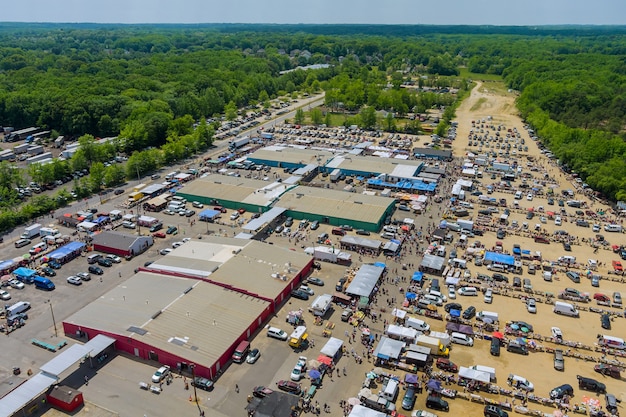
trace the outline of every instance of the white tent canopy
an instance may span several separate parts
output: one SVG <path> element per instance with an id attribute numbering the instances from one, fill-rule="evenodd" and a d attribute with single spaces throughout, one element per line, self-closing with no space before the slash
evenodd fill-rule
<path id="1" fill-rule="evenodd" d="M 333 337 L 331 337 L 321 350 L 320 352 L 325 355 L 331 358 L 334 358 L 338 351 L 342 348 L 343 344 L 343 340 Z"/>
<path id="2" fill-rule="evenodd" d="M 392 314 L 395 318 L 396 317 L 401 320 L 405 320 L 403 319 L 405 318 L 407 313 L 405 310 L 395 308 L 392 310 Z"/>
<path id="3" fill-rule="evenodd" d="M 490 383 L 490 377 L 489 373 L 472 369 L 471 368 L 463 367 L 461 366 L 459 370 L 459 377 L 474 380 L 483 383 Z"/>
<path id="4" fill-rule="evenodd" d="M 361 405 L 357 404 L 358 405 L 354 405 L 348 417 L 386 417 L 388 414 L 381 412 L 365 407 Z"/>

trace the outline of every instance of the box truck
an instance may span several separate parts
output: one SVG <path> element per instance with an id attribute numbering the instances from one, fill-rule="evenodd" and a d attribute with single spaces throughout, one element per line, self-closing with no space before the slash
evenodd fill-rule
<path id="1" fill-rule="evenodd" d="M 449 349 L 442 344 L 439 339 L 424 335 L 419 335 L 416 339 L 416 344 L 419 346 L 423 346 L 431 349 L 431 355 L 435 355 L 439 356 L 448 357 L 449 355 Z"/>
<path id="2" fill-rule="evenodd" d="M 26 227 L 24 231 L 20 237 L 22 238 L 20 239 L 33 239 L 31 238 L 38 236 L 40 233 L 40 229 L 42 228 L 42 224 L 37 223 L 30 226 Z"/>

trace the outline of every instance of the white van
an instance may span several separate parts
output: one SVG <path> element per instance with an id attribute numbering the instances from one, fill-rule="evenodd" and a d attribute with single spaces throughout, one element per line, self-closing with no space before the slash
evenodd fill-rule
<path id="1" fill-rule="evenodd" d="M 497 323 L 499 318 L 499 316 L 497 312 L 486 311 L 482 311 L 478 313 L 477 312 L 476 319 L 482 321 L 488 320 L 492 323 Z"/>
<path id="2" fill-rule="evenodd" d="M 608 224 L 604 226 L 604 230 L 608 232 L 621 232 L 622 230 L 622 226 L 617 224 Z"/>
<path id="3" fill-rule="evenodd" d="M 562 264 L 572 265 L 576 263 L 576 257 L 572 256 L 562 256 L 558 258 L 558 262 Z"/>
<path id="4" fill-rule="evenodd" d="M 406 321 L 406 326 L 413 328 L 421 332 L 427 332 L 431 329 L 430 328 L 429 324 L 422 320 L 413 317 L 409 317 Z"/>
<path id="5" fill-rule="evenodd" d="M 23 312 L 28 310 L 31 306 L 29 302 L 21 301 L 20 301 L 6 308 L 6 313 L 9 318 Z"/>
<path id="6" fill-rule="evenodd" d="M 554 305 L 554 310 L 553 308 L 554 313 L 568 316 L 573 317 L 579 317 L 579 312 L 572 304 L 564 302 L 557 301 Z"/>
<path id="7" fill-rule="evenodd" d="M 437 290 L 430 290 L 429 294 L 436 297 L 440 298 L 443 302 L 445 302 L 447 301 L 447 297 Z"/>
<path id="8" fill-rule="evenodd" d="M 515 194 L 514 199 L 518 200 L 522 199 L 523 193 L 521 191 L 517 191 Z"/>
<path id="9" fill-rule="evenodd" d="M 102 255 L 100 254 L 92 254 L 87 257 L 87 260 L 89 264 L 93 264 L 97 262 L 98 260 L 98 259 L 102 258 Z"/>
<path id="10" fill-rule="evenodd" d="M 464 296 L 477 296 L 478 294 L 478 290 L 474 287 L 462 287 L 458 290 L 458 294 Z"/>
<path id="11" fill-rule="evenodd" d="M 443 301 L 441 298 L 431 294 L 427 294 L 422 297 L 422 299 L 426 300 L 431 304 L 438 305 L 436 306 L 441 306 L 443 305 Z"/>
<path id="12" fill-rule="evenodd" d="M 380 396 L 385 399 L 393 402 L 397 399 L 397 395 L 399 390 L 398 381 L 394 379 L 389 379 L 386 385 L 385 386 L 383 391 Z"/>
<path id="13" fill-rule="evenodd" d="M 453 332 L 451 335 L 451 342 L 454 343 L 467 346 L 473 346 L 473 339 L 467 335 L 457 332 Z"/>
<path id="14" fill-rule="evenodd" d="M 501 273 L 506 272 L 506 271 L 505 267 L 501 264 L 495 264 L 491 263 L 493 264 L 488 265 L 487 269 L 495 272 L 499 272 Z"/>
<path id="15" fill-rule="evenodd" d="M 285 341 L 288 337 L 288 334 L 284 331 L 275 327 L 269 327 L 267 332 L 267 336 L 270 337 Z"/>
<path id="16" fill-rule="evenodd" d="M 552 272 L 548 271 L 544 271 L 543 273 L 543 277 L 544 281 L 552 282 Z"/>

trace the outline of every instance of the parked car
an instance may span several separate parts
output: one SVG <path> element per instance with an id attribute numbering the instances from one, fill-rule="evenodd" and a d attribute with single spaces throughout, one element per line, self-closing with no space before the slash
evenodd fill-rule
<path id="1" fill-rule="evenodd" d="M 301 285 L 299 288 L 299 290 L 304 292 L 308 294 L 309 296 L 313 296 L 314 295 L 314 291 L 309 287 L 304 285 Z"/>
<path id="2" fill-rule="evenodd" d="M 56 273 L 52 268 L 48 267 L 44 267 L 40 269 L 42 270 L 41 271 L 45 276 L 52 277 L 56 276 Z"/>
<path id="3" fill-rule="evenodd" d="M 100 267 L 94 265 L 90 265 L 88 268 L 88 272 L 91 273 L 98 275 L 103 275 L 104 272 L 103 271 Z"/>
<path id="4" fill-rule="evenodd" d="M 414 387 L 408 387 L 402 400 L 402 401 L 401 405 L 404 410 L 411 410 L 414 408 L 416 397 L 416 388 Z"/>
<path id="5" fill-rule="evenodd" d="M 135 229 L 136 228 L 136 224 L 134 222 L 128 221 L 124 221 L 123 223 L 122 221 L 122 226 L 125 228 L 131 229 Z"/>
<path id="6" fill-rule="evenodd" d="M 450 372 L 458 372 L 458 366 L 447 358 L 438 358 L 436 362 L 436 367 L 443 370 Z"/>
<path id="7" fill-rule="evenodd" d="M 601 327 L 604 329 L 610 330 L 611 328 L 611 322 L 610 315 L 607 313 L 603 313 L 600 318 L 601 318 Z"/>
<path id="8" fill-rule="evenodd" d="M 156 232 L 151 235 L 155 238 L 165 238 L 166 236 L 167 235 L 163 232 Z"/>
<path id="9" fill-rule="evenodd" d="M 82 283 L 81 279 L 76 276 L 71 276 L 67 278 L 67 282 L 74 285 L 81 285 Z"/>
<path id="10" fill-rule="evenodd" d="M 153 374 L 152 378 L 152 382 L 155 383 L 159 383 L 167 377 L 170 373 L 170 367 L 166 365 L 161 367 Z"/>
<path id="11" fill-rule="evenodd" d="M 584 377 L 580 375 L 577 375 L 578 384 L 580 389 L 583 389 L 599 393 L 606 393 L 606 386 L 605 384 L 591 378 Z"/>
<path id="12" fill-rule="evenodd" d="M 444 400 L 440 397 L 429 395 L 426 400 L 426 407 L 444 411 L 448 411 L 449 410 L 449 406 L 448 402 Z"/>
<path id="13" fill-rule="evenodd" d="M 536 303 L 535 299 L 533 298 L 528 298 L 526 303 L 527 311 L 530 313 L 535 313 L 537 312 Z"/>
<path id="14" fill-rule="evenodd" d="M 11 298 L 11 297 L 10 293 L 5 290 L 0 290 L 0 299 L 3 300 L 10 300 Z"/>
<path id="15" fill-rule="evenodd" d="M 307 300 L 309 299 L 309 295 L 305 292 L 300 290 L 295 290 L 291 291 L 291 296 L 295 298 L 303 300 Z"/>
<path id="16" fill-rule="evenodd" d="M 301 393 L 301 385 L 298 383 L 291 381 L 281 380 L 277 382 L 277 385 L 279 389 L 293 394 L 298 395 Z"/>
<path id="17" fill-rule="evenodd" d="M 557 387 L 550 391 L 550 395 L 549 393 L 551 399 L 559 399 L 563 398 L 563 396 L 567 395 L 571 397 L 573 396 L 574 392 L 573 387 L 568 384 L 564 384 Z"/>
<path id="18" fill-rule="evenodd" d="M 516 341 L 510 341 L 507 346 L 507 351 L 514 353 L 525 355 L 528 355 L 528 351 L 526 347 L 522 344 L 521 344 Z"/>
<path id="19" fill-rule="evenodd" d="M 25 287 L 24 283 L 16 279 L 13 279 L 8 282 L 9 286 L 10 286 L 15 289 L 24 289 Z"/>
<path id="20" fill-rule="evenodd" d="M 159 222 L 159 223 L 154 224 L 149 230 L 151 232 L 157 232 L 157 231 L 162 229 L 163 228 L 163 224 Z"/>
<path id="21" fill-rule="evenodd" d="M 486 405 L 484 409 L 484 417 L 508 417 L 508 413 L 503 410 L 498 406 L 494 405 Z"/>
<path id="22" fill-rule="evenodd" d="M 178 232 L 178 231 L 177 227 L 173 226 L 169 226 L 167 230 L 166 229 L 166 234 L 177 234 Z"/>
<path id="23" fill-rule="evenodd" d="M 91 279 L 91 275 L 87 272 L 80 272 L 75 275 L 81 279 L 81 280 L 86 281 L 90 281 Z"/>
<path id="24" fill-rule="evenodd" d="M 315 277 L 309 277 L 307 280 L 308 284 L 319 286 L 324 286 L 324 281 L 319 278 Z"/>
<path id="25" fill-rule="evenodd" d="M 111 267 L 113 263 L 109 259 L 105 258 L 98 258 L 96 262 L 98 263 L 98 265 L 106 267 Z"/>
<path id="26" fill-rule="evenodd" d="M 107 259 L 114 263 L 121 263 L 121 258 L 118 256 L 112 254 L 108 254 L 105 259 Z"/>
<path id="27" fill-rule="evenodd" d="M 193 201 L 192 204 L 192 206 L 196 208 L 200 208 L 200 209 L 204 207 L 205 206 L 201 203 L 196 201 Z"/>
<path id="28" fill-rule="evenodd" d="M 192 382 L 192 386 L 202 389 L 206 391 L 209 391 L 213 389 L 214 385 L 213 381 L 203 377 L 195 377 L 193 381 Z"/>
<path id="29" fill-rule="evenodd" d="M 564 359 L 563 350 L 559 349 L 555 349 L 554 354 L 554 369 L 555 369 L 559 371 L 563 371 L 564 369 Z"/>
<path id="30" fill-rule="evenodd" d="M 567 271 L 565 275 L 575 283 L 580 283 L 580 275 L 577 273 L 573 271 Z"/>
<path id="31" fill-rule="evenodd" d="M 490 354 L 494 356 L 500 356 L 501 340 L 495 337 L 492 337 L 491 341 L 490 350 Z"/>
<path id="32" fill-rule="evenodd" d="M 271 389 L 264 386 L 257 386 L 253 388 L 253 396 L 254 396 L 258 398 L 263 398 L 275 392 Z"/>
<path id="33" fill-rule="evenodd" d="M 469 306 L 463 313 L 462 317 L 467 320 L 472 319 L 476 314 L 476 308 L 473 306 Z"/>
<path id="34" fill-rule="evenodd" d="M 454 303 L 449 303 L 444 306 L 444 310 L 447 312 L 450 312 L 450 310 L 462 310 L 462 305 L 458 303 L 456 303 L 452 302 Z"/>
<path id="35" fill-rule="evenodd" d="M 251 349 L 247 356 L 246 361 L 249 364 L 253 364 L 260 358 L 261 354 L 259 349 L 257 348 Z"/>

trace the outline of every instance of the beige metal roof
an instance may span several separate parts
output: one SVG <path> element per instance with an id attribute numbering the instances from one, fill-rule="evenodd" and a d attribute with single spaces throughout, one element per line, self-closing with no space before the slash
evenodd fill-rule
<path id="1" fill-rule="evenodd" d="M 204 236 L 202 240 L 191 240 L 150 265 L 149 269 L 156 272 L 160 270 L 191 275 L 200 278 L 206 278 L 235 288 L 239 288 L 267 299 L 275 299 L 284 289 L 295 275 L 311 260 L 310 256 L 299 252 L 295 252 L 283 247 L 268 244 L 253 240 Z"/>
<path id="2" fill-rule="evenodd" d="M 179 192 L 186 194 L 226 200 L 231 201 L 235 201 L 262 206 L 267 206 L 288 189 L 289 185 L 276 182 L 271 182 L 218 174 L 213 174 L 204 178 L 200 178 L 185 185 Z"/>
<path id="3" fill-rule="evenodd" d="M 416 170 L 423 163 L 420 161 L 391 158 L 386 158 L 371 156 L 351 156 L 338 156 L 331 161 L 328 165 L 329 168 L 336 168 L 355 171 L 391 174 L 395 172 L 398 173 L 398 168 L 403 173 L 403 177 L 411 177 L 416 175 Z"/>
<path id="4" fill-rule="evenodd" d="M 301 164 L 305 165 L 312 164 L 323 166 L 334 157 L 333 153 L 328 151 L 308 149 L 299 147 L 288 147 L 277 145 L 273 145 L 258 150 L 247 157 L 250 159 L 256 159 L 270 161 L 283 162 L 293 164 Z"/>
<path id="5" fill-rule="evenodd" d="M 388 207 L 394 203 L 394 200 L 389 198 L 327 189 L 300 186 L 285 193 L 281 198 L 278 204 L 282 207 L 295 211 L 306 212 L 329 217 L 350 219 L 356 221 L 361 221 L 371 223 L 377 223 L 384 214 Z"/>
<path id="6" fill-rule="evenodd" d="M 128 336 L 185 358 L 190 361 L 210 366 L 218 359 L 265 309 L 270 308 L 269 303 L 205 282 L 150 273 L 140 272 L 106 294 L 69 317 L 65 322 Z"/>
<path id="7" fill-rule="evenodd" d="M 199 178 L 194 181 L 188 183 L 178 192 L 182 193 L 208 197 L 219 198 L 232 201 L 242 201 L 256 190 L 268 184 L 261 180 L 248 179 L 243 177 L 237 177 L 217 174 L 213 174 L 203 178 Z"/>

